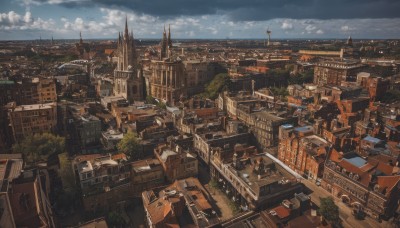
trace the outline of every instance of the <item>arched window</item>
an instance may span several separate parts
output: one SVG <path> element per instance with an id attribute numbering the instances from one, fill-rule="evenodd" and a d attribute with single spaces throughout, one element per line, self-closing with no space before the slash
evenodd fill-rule
<path id="1" fill-rule="evenodd" d="M 137 94 L 138 90 L 137 92 L 137 87 L 138 86 L 134 85 L 132 87 L 132 92 L 133 94 Z"/>

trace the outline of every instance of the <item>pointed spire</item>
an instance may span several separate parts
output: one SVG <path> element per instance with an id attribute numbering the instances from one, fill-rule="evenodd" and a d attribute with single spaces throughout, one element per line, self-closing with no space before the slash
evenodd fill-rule
<path id="1" fill-rule="evenodd" d="M 126 14 L 126 17 L 125 30 L 123 35 L 125 40 L 127 41 L 128 37 L 129 39 L 128 26 L 128 19 Z"/>
<path id="2" fill-rule="evenodd" d="M 81 31 L 80 32 L 80 43 L 84 43 L 83 42 Z"/>
<path id="3" fill-rule="evenodd" d="M 128 33 L 128 21 L 127 16 L 126 14 L 126 18 L 125 29 L 125 33 Z"/>
<path id="4" fill-rule="evenodd" d="M 172 48 L 172 43 L 171 36 L 170 25 L 169 23 L 168 32 L 167 44 L 169 48 Z"/>

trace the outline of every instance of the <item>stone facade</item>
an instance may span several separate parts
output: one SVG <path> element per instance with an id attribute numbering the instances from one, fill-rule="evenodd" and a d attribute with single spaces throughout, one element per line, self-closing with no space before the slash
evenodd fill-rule
<path id="1" fill-rule="evenodd" d="M 127 22 L 126 20 L 125 30 L 122 36 L 119 34 L 117 46 L 117 66 L 114 72 L 114 90 L 113 92 L 115 96 L 121 96 L 131 102 L 135 100 L 144 100 L 144 80 L 142 70 L 139 65 L 137 61 L 137 56 L 134 38 L 133 33 L 129 33 L 128 28 Z"/>
<path id="2" fill-rule="evenodd" d="M 152 61 L 151 66 L 152 72 L 150 80 L 150 95 L 160 101 L 172 104 L 175 104 L 181 97 L 186 96 L 186 85 L 187 87 L 186 79 L 184 71 L 184 66 L 181 60 L 173 59 L 165 59 L 161 61 Z"/>
<path id="3" fill-rule="evenodd" d="M 341 82 L 350 81 L 356 81 L 357 74 L 365 69 L 365 66 L 357 62 L 343 61 L 326 61 L 328 62 L 323 62 L 316 65 L 314 69 L 314 84 L 321 85 L 341 85 Z"/>

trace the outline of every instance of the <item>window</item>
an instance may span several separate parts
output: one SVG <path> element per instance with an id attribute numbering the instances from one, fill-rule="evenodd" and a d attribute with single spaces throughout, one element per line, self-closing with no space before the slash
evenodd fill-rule
<path id="1" fill-rule="evenodd" d="M 133 94 L 137 94 L 138 90 L 137 92 L 137 87 L 138 86 L 134 85 L 132 87 L 132 92 Z"/>

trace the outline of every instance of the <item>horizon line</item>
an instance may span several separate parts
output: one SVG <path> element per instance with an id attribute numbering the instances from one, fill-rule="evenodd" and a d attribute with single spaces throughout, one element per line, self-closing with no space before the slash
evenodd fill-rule
<path id="1" fill-rule="evenodd" d="M 228 38 L 175 38 L 171 40 L 228 40 L 266 40 L 266 38 L 232 38 L 226 37 Z M 0 42 L 9 41 L 40 41 L 40 40 L 44 41 L 48 41 L 55 40 L 53 41 L 68 40 L 78 40 L 81 38 L 50 38 L 42 39 L 44 38 L 28 39 L 1 39 L 0 37 Z M 271 40 L 272 42 L 276 41 L 295 40 L 346 40 L 349 38 L 339 38 L 335 37 L 323 38 L 308 38 L 304 37 L 306 38 L 276 38 Z M 354 38 L 352 37 L 353 40 L 400 40 L 400 38 L 384 38 L 380 37 L 372 38 Z M 118 38 L 85 38 L 82 40 L 117 40 Z M 136 40 L 162 40 L 162 38 L 133 38 Z"/>

